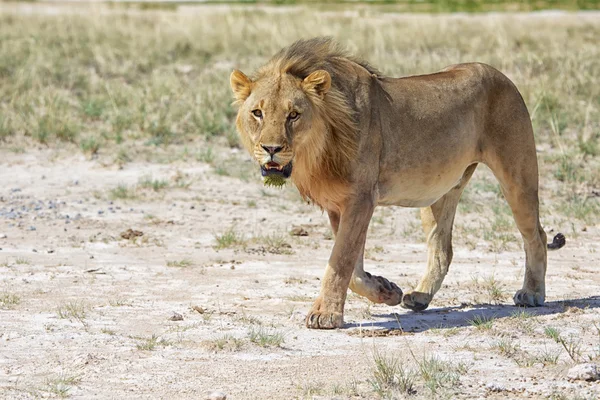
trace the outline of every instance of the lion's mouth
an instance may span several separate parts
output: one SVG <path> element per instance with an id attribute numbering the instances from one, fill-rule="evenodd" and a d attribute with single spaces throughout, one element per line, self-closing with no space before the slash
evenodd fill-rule
<path id="1" fill-rule="evenodd" d="M 292 169 L 292 162 L 290 162 L 284 166 L 272 161 L 268 162 L 268 163 L 261 165 L 261 174 L 263 177 L 277 175 L 284 177 L 282 178 L 287 178 L 291 175 Z"/>

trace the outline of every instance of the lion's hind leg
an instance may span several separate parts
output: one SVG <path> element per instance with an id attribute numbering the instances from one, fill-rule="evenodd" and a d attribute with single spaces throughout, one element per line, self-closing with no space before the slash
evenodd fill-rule
<path id="1" fill-rule="evenodd" d="M 493 164 L 492 170 L 500 182 L 503 194 L 510 206 L 514 219 L 523 239 L 526 258 L 525 265 L 525 275 L 522 289 L 517 291 L 513 298 L 515 305 L 522 306 L 542 306 L 545 301 L 545 279 L 547 264 L 547 251 L 546 236 L 539 219 L 539 210 L 538 187 L 537 166 L 534 151 L 530 159 L 523 158 L 521 163 L 510 162 Z M 556 248 L 562 247 L 563 242 L 555 245 Z M 560 242 L 562 235 L 556 238 Z"/>
<path id="2" fill-rule="evenodd" d="M 440 199 L 429 207 L 421 209 L 421 217 L 425 234 L 427 235 L 428 255 L 427 271 L 416 288 L 404 294 L 402 301 L 402 307 L 418 311 L 422 311 L 428 307 L 435 293 L 439 290 L 446 275 L 453 256 L 452 245 L 452 232 L 454 217 L 459 200 L 464 189 L 476 168 L 478 164 L 472 164 L 466 169 L 460 182 Z"/>

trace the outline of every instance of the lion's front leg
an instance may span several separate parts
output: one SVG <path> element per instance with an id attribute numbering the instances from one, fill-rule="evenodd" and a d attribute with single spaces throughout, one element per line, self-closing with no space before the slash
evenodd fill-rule
<path id="1" fill-rule="evenodd" d="M 308 328 L 319 329 L 331 329 L 343 327 L 343 314 L 347 291 L 355 266 L 364 248 L 368 227 L 374 208 L 374 200 L 369 197 L 362 197 L 355 200 L 343 210 L 340 216 L 339 225 L 335 238 L 335 242 L 323 280 L 320 294 L 306 318 L 306 324 Z"/>
<path id="2" fill-rule="evenodd" d="M 365 243 L 363 242 L 349 285 L 350 289 L 355 293 L 367 298 L 374 303 L 384 303 L 391 306 L 398 305 L 402 300 L 403 292 L 396 284 L 383 277 L 373 275 L 368 272 L 364 271 L 364 253 Z M 329 218 L 334 236 L 336 236 L 338 231 L 340 218 L 339 214 L 333 211 L 328 211 Z"/>
<path id="3" fill-rule="evenodd" d="M 398 305 L 402 300 L 403 296 L 403 292 L 396 284 L 381 276 L 375 276 L 364 270 L 363 265 L 363 251 L 360 258 L 355 266 L 349 287 L 355 293 L 367 298 L 374 303 L 384 303 L 391 306 Z"/>

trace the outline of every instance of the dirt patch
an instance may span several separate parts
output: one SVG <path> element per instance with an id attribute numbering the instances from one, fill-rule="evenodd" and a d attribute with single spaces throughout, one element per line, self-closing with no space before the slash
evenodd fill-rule
<path id="1" fill-rule="evenodd" d="M 523 255 L 521 251 L 494 252 L 457 246 L 451 271 L 429 311 L 418 313 L 372 304 L 353 294 L 348 295 L 344 330 L 315 331 L 304 328 L 304 317 L 320 288 L 321 277 L 332 245 L 326 215 L 302 202 L 292 189 L 265 189 L 257 178 L 248 182 L 216 175 L 203 163 L 144 164 L 132 163 L 120 169 L 77 158 L 64 158 L 56 163 L 52 151 L 33 151 L 24 155 L 4 154 L 0 209 L 0 394 L 7 399 L 49 396 L 141 398 L 201 398 L 211 391 L 223 391 L 231 399 L 334 398 L 374 398 L 386 393 L 425 399 L 432 396 L 514 398 L 579 395 L 590 399 L 600 393 L 596 382 L 568 380 L 567 371 L 575 364 L 598 361 L 600 346 L 599 278 L 592 268 L 598 263 L 599 228 L 588 226 L 559 251 L 549 253 L 547 307 L 521 310 L 512 306 L 510 298 L 523 279 Z M 391 278 L 405 290 L 412 287 L 425 269 L 425 244 L 399 238 L 402 227 L 415 221 L 414 210 L 390 208 L 383 221 L 373 223 L 367 246 L 378 261 L 367 260 L 368 271 Z M 144 198 L 111 200 L 110 193 L 118 183 L 133 184 L 148 172 L 168 180 L 176 170 L 189 175 L 191 184 L 184 188 L 175 186 Z M 378 369 L 375 354 L 397 357 L 414 381 L 409 393 L 397 385 L 385 386 Z M 453 377 L 432 382 L 422 374 L 425 367 Z M 278 246 L 291 252 L 252 251 L 260 246 L 267 249 Z M 401 374 L 395 369 L 390 382 L 397 382 Z M 129 233 L 125 241 L 117 232 Z"/>

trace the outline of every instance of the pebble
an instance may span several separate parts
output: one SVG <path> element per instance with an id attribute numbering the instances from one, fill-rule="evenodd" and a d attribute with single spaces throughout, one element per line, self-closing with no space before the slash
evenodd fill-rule
<path id="1" fill-rule="evenodd" d="M 36 227 L 35 226 L 31 226 L 27 229 L 30 231 L 36 231 Z"/>
<path id="2" fill-rule="evenodd" d="M 173 315 L 168 319 L 171 321 L 182 321 L 184 319 L 182 315 L 180 313 L 174 312 L 173 311 Z"/>
<path id="3" fill-rule="evenodd" d="M 488 383 L 485 387 L 488 391 L 495 392 L 501 392 L 506 390 L 507 389 L 503 386 L 499 384 L 495 383 Z"/>
<path id="4" fill-rule="evenodd" d="M 1 235 L 0 233 L 0 239 L 6 239 L 7 237 L 7 235 L 2 233 Z"/>
<path id="5" fill-rule="evenodd" d="M 212 391 L 214 392 L 210 392 L 207 397 L 207 400 L 226 400 L 227 396 L 225 393 L 218 391 Z"/>
<path id="6" fill-rule="evenodd" d="M 570 369 L 567 374 L 567 378 L 571 380 L 596 381 L 600 379 L 600 369 L 597 364 L 589 363 L 585 363 L 574 366 Z"/>

